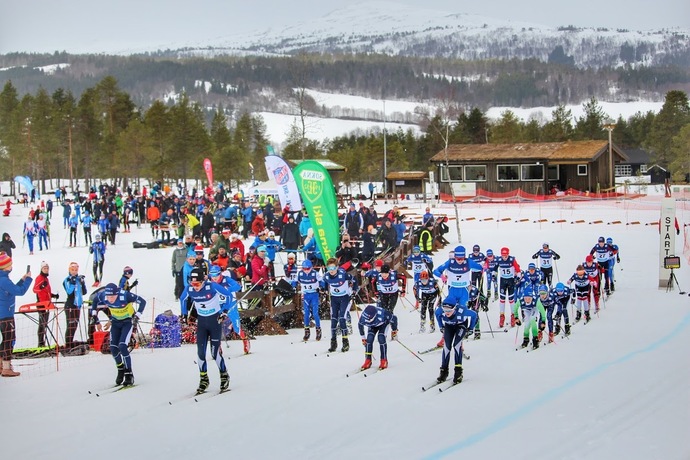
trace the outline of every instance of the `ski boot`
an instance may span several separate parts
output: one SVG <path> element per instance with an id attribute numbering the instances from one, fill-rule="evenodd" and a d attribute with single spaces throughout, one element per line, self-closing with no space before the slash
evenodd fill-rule
<path id="1" fill-rule="evenodd" d="M 459 365 L 455 365 L 454 370 L 453 384 L 458 384 L 462 382 L 463 378 L 463 370 L 462 365 L 458 364 Z"/>
<path id="2" fill-rule="evenodd" d="M 132 371 L 128 369 L 125 369 L 124 373 L 123 386 L 125 386 L 125 387 L 134 385 L 134 380 Z"/>
<path id="3" fill-rule="evenodd" d="M 564 328 L 564 332 L 565 336 L 569 336 L 570 334 L 570 328 L 571 328 L 570 324 L 565 324 Z"/>
<path id="4" fill-rule="evenodd" d="M 328 350 L 328 352 L 335 352 L 337 349 L 338 343 L 337 345 L 337 340 L 334 336 L 331 340 L 330 347 Z"/>
<path id="5" fill-rule="evenodd" d="M 124 379 L 125 371 L 124 364 L 121 364 L 117 366 L 117 374 L 115 382 L 116 385 L 120 385 L 123 383 Z"/>
<path id="6" fill-rule="evenodd" d="M 615 285 L 613 281 L 611 281 L 610 286 L 610 293 L 615 292 Z"/>
<path id="7" fill-rule="evenodd" d="M 503 313 L 501 313 L 499 319 L 499 328 L 503 328 L 505 323 L 505 314 Z"/>
<path id="8" fill-rule="evenodd" d="M 575 322 L 579 322 L 581 320 L 582 314 L 580 310 L 579 309 L 576 313 Z"/>
<path id="9" fill-rule="evenodd" d="M 514 314 L 511 314 L 510 319 L 510 324 L 511 328 L 516 326 L 517 320 L 517 319 Z"/>
<path id="10" fill-rule="evenodd" d="M 423 320 L 420 321 L 420 326 L 419 333 L 424 333 L 425 331 L 425 321 Z"/>
<path id="11" fill-rule="evenodd" d="M 499 298 L 498 291 L 494 291 L 494 300 L 497 300 Z"/>
<path id="12" fill-rule="evenodd" d="M 220 392 L 223 392 L 228 390 L 229 386 L 229 375 L 227 371 L 224 371 L 220 373 Z"/>
<path id="13" fill-rule="evenodd" d="M 319 327 L 317 327 L 316 330 L 316 335 L 315 339 L 316 341 L 320 341 L 322 337 L 322 329 Z"/>
<path id="14" fill-rule="evenodd" d="M 554 331 L 555 335 L 556 335 L 560 334 L 561 328 L 560 324 L 555 324 Z"/>
<path id="15" fill-rule="evenodd" d="M 554 334 L 553 332 L 549 332 L 548 341 L 548 343 L 554 343 Z"/>
<path id="16" fill-rule="evenodd" d="M 363 371 L 368 369 L 371 368 L 372 364 L 372 360 L 370 356 L 371 355 L 368 355 L 365 360 L 363 364 L 360 369 L 361 370 Z"/>
<path id="17" fill-rule="evenodd" d="M 347 337 L 343 337 L 342 342 L 343 342 L 341 350 L 341 352 L 345 352 L 349 351 L 349 340 Z"/>
<path id="18" fill-rule="evenodd" d="M 474 338 L 475 340 L 479 340 L 481 337 L 481 333 L 478 329 L 474 331 Z"/>
<path id="19" fill-rule="evenodd" d="M 534 338 L 533 337 L 532 342 L 533 349 L 535 349 L 539 348 L 540 343 L 538 338 Z"/>
<path id="20" fill-rule="evenodd" d="M 208 376 L 206 372 L 201 372 L 200 375 L 200 382 L 198 387 L 196 391 L 196 394 L 200 394 L 204 393 L 207 389 L 209 385 L 210 382 Z"/>
<path id="21" fill-rule="evenodd" d="M 538 333 L 537 339 L 540 343 L 543 337 L 543 332 L 541 331 L 538 332 Z"/>
<path id="22" fill-rule="evenodd" d="M 584 316 L 585 314 L 585 323 L 587 323 L 591 320 L 590 313 L 589 311 L 585 311 Z"/>
<path id="23" fill-rule="evenodd" d="M 379 370 L 383 370 L 387 368 L 388 367 L 388 363 L 387 359 L 383 358 L 380 361 Z"/>
<path id="24" fill-rule="evenodd" d="M 435 328 L 435 324 L 433 320 L 431 321 L 430 322 L 429 331 L 430 333 L 434 333 L 436 329 Z"/>
<path id="25" fill-rule="evenodd" d="M 250 353 L 251 345 L 250 339 L 246 336 L 246 333 L 242 330 L 241 330 L 239 335 L 242 340 L 243 344 L 243 350 L 245 354 L 249 354 Z"/>
<path id="26" fill-rule="evenodd" d="M 488 303 L 491 299 L 491 291 L 488 291 L 487 294 L 487 301 Z"/>
<path id="27" fill-rule="evenodd" d="M 309 340 L 310 336 L 310 329 L 309 327 L 305 327 L 304 330 L 304 335 L 302 340 L 305 342 L 306 342 Z"/>
<path id="28" fill-rule="evenodd" d="M 447 380 L 449 374 L 449 370 L 446 368 L 440 368 L 440 373 L 437 379 L 437 383 L 441 383 Z"/>
<path id="29" fill-rule="evenodd" d="M 529 344 L 529 337 L 524 337 L 523 341 L 521 345 L 521 348 L 526 348 Z"/>

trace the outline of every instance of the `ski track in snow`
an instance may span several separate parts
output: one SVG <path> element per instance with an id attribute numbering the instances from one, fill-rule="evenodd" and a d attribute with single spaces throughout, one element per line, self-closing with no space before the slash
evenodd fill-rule
<path id="1" fill-rule="evenodd" d="M 124 440 L 139 458 L 185 459 L 198 455 L 247 455 L 260 458 L 379 458 L 392 455 L 402 458 L 502 458 L 533 459 L 689 458 L 690 446 L 686 431 L 690 423 L 690 370 L 686 364 L 690 338 L 689 297 L 657 290 L 658 231 L 655 226 L 569 224 L 579 219 L 655 222 L 659 215 L 659 202 L 651 199 L 617 203 L 609 202 L 503 205 L 461 204 L 461 218 L 476 217 L 461 223 L 463 245 L 480 244 L 483 251 L 508 246 L 524 267 L 544 240 L 562 256 L 553 277 L 564 281 L 600 236 L 612 236 L 621 249 L 621 263 L 616 265 L 617 290 L 588 325 L 575 324 L 570 338 L 557 338 L 556 343 L 529 353 L 514 353 L 517 331 L 482 335 L 481 341 L 466 341 L 465 381 L 449 391 L 419 391 L 439 374 L 440 353 L 425 354 L 421 363 L 400 345 L 388 342 L 390 368 L 369 377 L 344 375 L 365 359 L 356 332 L 349 353 L 321 354 L 328 347 L 330 322 L 324 320 L 324 340 L 300 344 L 302 329 L 291 329 L 288 336 L 260 337 L 252 343 L 252 355 L 241 357 L 241 342 L 222 343 L 231 378 L 229 394 L 194 402 L 191 396 L 198 382 L 196 347 L 133 351 L 136 388 L 99 397 L 87 393 L 109 387 L 116 374 L 111 357 L 94 352 L 84 357 L 60 358 L 58 373 L 52 359 L 16 368 L 24 374 L 16 379 L 0 379 L 0 405 L 12 417 L 3 424 L 4 458 L 49 458 L 56 457 L 114 459 L 123 455 L 116 445 Z M 106 255 L 105 282 L 118 282 L 122 267 L 131 264 L 140 283 L 137 292 L 148 300 L 144 321 L 169 308 L 180 311 L 172 295 L 173 282 L 169 267 L 172 249 L 132 249 L 132 241 L 149 242 L 151 230 L 144 228 L 120 235 Z M 11 232 L 15 241 L 13 281 L 29 262 L 36 276 L 41 259 L 51 263 L 51 285 L 65 298 L 60 286 L 70 260 L 78 261 L 90 287 L 92 277 L 86 248 L 67 249 L 59 208 L 53 212 L 52 249 L 31 255 L 21 245 L 20 229 L 27 211 L 15 205 L 11 217 L 0 219 L 0 230 Z M 400 321 L 400 341 L 413 350 L 426 350 L 438 341 L 439 333 L 418 334 L 419 316 L 401 301 L 395 309 Z M 17 316 L 18 346 L 34 346 L 36 326 Z M 685 290 L 690 280 L 686 254 L 676 276 Z M 690 205 L 678 201 L 677 217 L 682 224 L 690 221 Z M 215 364 L 209 361 L 210 390 L 217 391 L 219 380 Z M 40 427 L 40 442 L 25 442 L 27 427 Z M 498 302 L 491 302 L 489 316 L 496 331 Z M 444 260 L 454 243 L 434 255 L 436 266 Z M 454 215 L 450 205 L 436 205 L 433 212 Z M 424 203 L 403 211 L 409 215 L 423 213 Z M 676 241 L 677 253 L 683 253 L 682 233 Z M 33 302 L 31 290 L 17 304 Z M 393 205 L 378 205 L 382 213 Z M 488 329 L 482 312 L 482 330 Z M 451 242 L 456 227 L 451 221 Z"/>

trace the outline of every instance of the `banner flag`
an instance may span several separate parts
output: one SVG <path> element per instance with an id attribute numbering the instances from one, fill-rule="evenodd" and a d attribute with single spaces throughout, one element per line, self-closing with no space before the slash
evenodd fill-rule
<path id="1" fill-rule="evenodd" d="M 340 238 L 337 201 L 332 181 L 329 173 L 319 162 L 308 160 L 299 164 L 294 168 L 293 172 L 304 206 L 308 213 L 319 250 L 323 256 L 324 262 L 335 255 Z"/>
<path id="2" fill-rule="evenodd" d="M 207 158 L 205 158 L 203 162 L 204 169 L 208 180 L 209 186 L 213 187 L 213 173 L 211 160 Z"/>
<path id="3" fill-rule="evenodd" d="M 278 192 L 282 207 L 289 203 L 291 211 L 300 211 L 302 208 L 299 192 L 294 178 L 292 172 L 286 162 L 279 156 L 274 154 L 270 154 L 273 150 L 269 145 L 268 147 L 269 155 L 265 156 L 265 166 L 269 178 L 274 178 Z"/>

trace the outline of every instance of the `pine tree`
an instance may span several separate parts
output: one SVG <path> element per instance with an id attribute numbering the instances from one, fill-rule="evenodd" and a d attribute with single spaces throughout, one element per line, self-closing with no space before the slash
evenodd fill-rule
<path id="1" fill-rule="evenodd" d="M 645 144 L 651 151 L 654 157 L 655 161 L 663 167 L 668 167 L 675 159 L 671 147 L 672 141 L 675 136 L 679 134 L 681 129 L 690 122 L 690 106 L 688 102 L 688 96 L 684 91 L 674 90 L 667 93 L 663 107 L 654 119 L 649 136 Z M 672 170 L 672 174 L 679 172 Z"/>

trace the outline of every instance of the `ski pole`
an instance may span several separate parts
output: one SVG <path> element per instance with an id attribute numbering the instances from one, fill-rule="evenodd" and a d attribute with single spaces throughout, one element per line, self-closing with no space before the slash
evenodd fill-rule
<path id="1" fill-rule="evenodd" d="M 402 346 L 414 356 L 422 362 L 424 362 L 424 360 L 413 351 L 402 343 L 402 341 L 401 343 L 397 337 L 394 339 L 393 340 L 398 343 Z"/>
<path id="2" fill-rule="evenodd" d="M 554 259 L 554 267 L 556 272 L 557 278 L 557 282 L 560 282 L 559 272 L 558 271 L 557 264 L 557 260 Z"/>
<path id="3" fill-rule="evenodd" d="M 487 322 L 489 326 L 490 331 L 492 335 L 492 338 L 495 338 L 494 333 L 492 328 L 490 319 L 488 314 L 488 310 L 485 310 L 485 313 L 487 318 Z"/>

